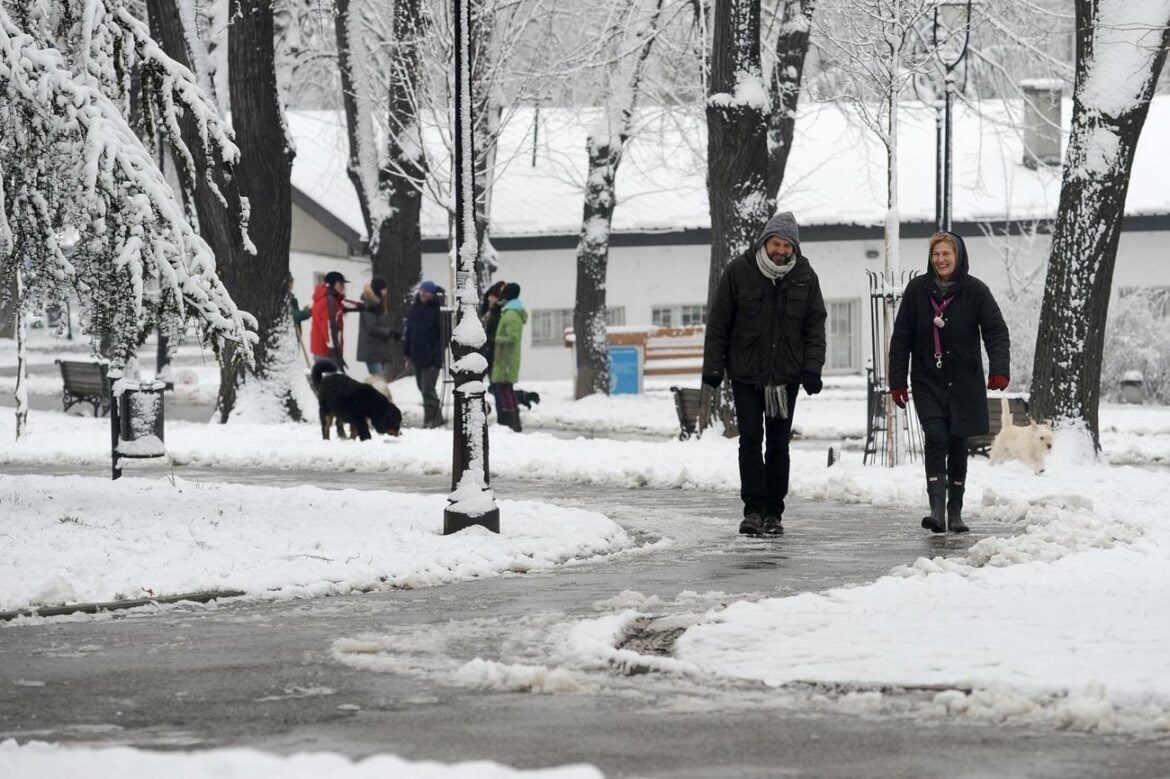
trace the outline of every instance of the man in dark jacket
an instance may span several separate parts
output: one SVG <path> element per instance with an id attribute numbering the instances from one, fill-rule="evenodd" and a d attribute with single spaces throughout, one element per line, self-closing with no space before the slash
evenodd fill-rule
<path id="1" fill-rule="evenodd" d="M 425 280 L 419 286 L 417 295 L 409 313 L 404 338 L 404 353 L 408 370 L 413 366 L 416 383 L 422 395 L 424 411 L 424 427 L 440 427 L 445 425 L 436 388 L 443 362 L 444 345 L 441 341 L 441 311 L 438 296 L 439 288 L 433 281 Z"/>
<path id="2" fill-rule="evenodd" d="M 922 520 L 922 526 L 934 532 L 967 532 L 968 528 L 961 517 L 967 469 L 967 438 L 988 433 L 989 424 L 980 339 L 989 357 L 988 389 L 1005 390 L 1010 378 L 1010 335 L 989 287 L 969 273 L 969 262 L 964 240 L 955 233 L 941 232 L 931 237 L 927 273 L 910 280 L 905 289 L 891 336 L 889 366 L 891 399 L 903 409 L 909 400 L 908 370 L 913 384 L 915 406 L 924 434 L 925 464 L 930 515 Z"/>
<path id="3" fill-rule="evenodd" d="M 739 431 L 739 465 L 744 516 L 738 532 L 751 535 L 782 533 L 782 517 L 789 484 L 789 438 L 799 385 L 811 396 L 822 390 L 821 374 L 826 354 L 826 310 L 817 275 L 800 250 L 798 226 L 791 212 L 783 212 L 771 218 L 751 248 L 726 266 L 718 287 L 706 327 L 702 381 L 713 390 L 721 384 L 725 372 L 730 379 Z M 760 454 L 766 436 L 766 450 Z"/>

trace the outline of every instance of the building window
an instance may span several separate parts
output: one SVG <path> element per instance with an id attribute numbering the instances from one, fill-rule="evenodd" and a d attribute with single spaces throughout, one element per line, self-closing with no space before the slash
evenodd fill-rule
<path id="1" fill-rule="evenodd" d="M 652 325 L 659 327 L 688 327 L 701 325 L 705 323 L 706 306 L 702 304 L 695 304 L 691 305 L 657 306 L 652 307 Z"/>
<path id="2" fill-rule="evenodd" d="M 705 321 L 705 305 L 685 305 L 680 307 L 680 326 L 685 327 L 702 325 Z"/>
<path id="3" fill-rule="evenodd" d="M 531 313 L 531 342 L 533 346 L 562 346 L 564 342 L 564 332 L 573 327 L 573 308 L 564 309 L 534 309 Z M 625 306 L 607 307 L 607 326 L 619 326 L 625 324 Z"/>
<path id="4" fill-rule="evenodd" d="M 860 300 L 826 300 L 828 314 L 827 333 L 827 342 L 828 352 L 826 369 L 835 372 L 860 371 L 860 331 L 859 322 Z"/>

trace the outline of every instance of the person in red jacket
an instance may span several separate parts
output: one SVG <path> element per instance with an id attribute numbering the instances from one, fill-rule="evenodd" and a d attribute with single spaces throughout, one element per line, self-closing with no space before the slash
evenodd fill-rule
<path id="1" fill-rule="evenodd" d="M 362 303 L 345 299 L 345 285 L 349 282 L 341 273 L 334 271 L 326 274 L 323 283 L 314 290 L 311 311 L 311 324 L 310 351 L 316 360 L 331 360 L 343 373 L 346 366 L 344 358 L 344 314 L 351 312 L 364 310 Z"/>

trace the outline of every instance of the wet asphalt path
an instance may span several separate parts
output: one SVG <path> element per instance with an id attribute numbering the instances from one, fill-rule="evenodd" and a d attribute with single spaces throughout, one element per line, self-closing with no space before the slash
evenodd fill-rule
<path id="1" fill-rule="evenodd" d="M 620 611 L 625 589 L 659 599 L 639 609 L 663 620 L 690 620 L 720 603 L 866 582 L 920 556 L 960 552 L 980 536 L 928 538 L 907 518 L 869 507 L 793 502 L 786 517 L 786 536 L 771 541 L 736 536 L 737 496 L 727 493 L 497 481 L 497 497 L 547 500 L 603 511 L 634 533 L 643 549 L 560 569 L 435 587 L 298 601 L 246 602 L 140 610 L 109 618 L 0 627 L 0 738 L 174 747 L 250 746 L 276 751 L 333 750 L 357 757 L 386 751 L 415 759 L 489 759 L 516 766 L 537 767 L 581 761 L 596 764 L 609 776 L 746 777 L 1024 776 L 1153 777 L 1170 773 L 1170 743 L 1117 737 L 1070 734 L 943 719 L 921 713 L 929 691 L 895 693 L 881 712 L 857 713 L 840 703 L 840 690 L 769 690 L 758 685 L 681 677 L 635 668 L 581 668 L 564 659 L 560 642 L 569 623 Z M 505 663 L 570 668 L 577 689 L 550 694 L 469 689 L 455 684 L 453 672 L 476 657 Z M 446 477 L 404 477 L 286 471 L 219 472 L 178 468 L 185 479 L 443 492 Z M 372 640 L 381 648 L 354 663 L 342 663 L 334 652 L 338 638 Z M 634 643 L 649 652 L 669 648 L 669 637 L 651 629 Z M 35 468 L 27 471 L 70 473 L 75 470 Z"/>

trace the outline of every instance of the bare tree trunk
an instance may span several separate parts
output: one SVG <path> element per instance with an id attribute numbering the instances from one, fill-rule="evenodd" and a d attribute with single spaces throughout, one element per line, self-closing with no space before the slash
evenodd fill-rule
<path id="1" fill-rule="evenodd" d="M 24 295 L 22 271 L 18 266 L 14 275 L 14 289 L 13 307 L 14 325 L 17 348 L 17 362 L 16 385 L 13 397 L 16 403 L 15 418 L 15 437 L 18 441 L 22 436 L 27 425 L 28 407 L 27 332 L 23 314 Z"/>
<path id="2" fill-rule="evenodd" d="M 771 81 L 772 110 L 768 116 L 768 165 L 767 188 L 770 212 L 776 210 L 775 206 L 791 148 L 805 60 L 809 46 L 810 28 L 816 4 L 815 0 L 786 0 L 776 47 L 776 59 Z"/>
<path id="3" fill-rule="evenodd" d="M 768 153 L 768 121 L 760 58 L 760 0 L 723 0 L 715 5 L 711 72 L 706 110 L 708 133 L 708 186 L 711 221 L 711 252 L 708 298 L 709 309 L 725 265 L 748 248 L 769 217 L 767 190 Z"/>
<path id="4" fill-rule="evenodd" d="M 410 308 L 412 291 L 421 276 L 421 186 L 427 170 L 421 153 L 417 109 L 419 94 L 421 16 L 419 0 L 401 0 L 394 4 L 391 44 L 394 56 L 389 77 L 386 111 L 389 125 L 385 161 L 380 163 L 370 125 L 375 106 L 358 69 L 364 65 L 354 59 L 363 56 L 358 37 L 361 33 L 349 0 L 336 0 L 337 44 L 350 151 L 348 172 L 356 190 L 369 236 L 372 273 L 387 280 L 389 310 L 394 322 L 404 323 Z M 403 371 L 402 341 L 394 341 L 387 371 L 390 380 Z"/>
<path id="5" fill-rule="evenodd" d="M 615 202 L 615 179 L 625 137 L 598 133 L 588 139 L 589 173 L 586 185 L 582 232 L 578 244 L 574 325 L 576 364 L 575 398 L 579 399 L 595 392 L 609 394 L 609 379 L 606 308 L 606 283 L 609 241 Z"/>
<path id="6" fill-rule="evenodd" d="M 602 121 L 587 141 L 588 164 L 582 230 L 577 249 L 577 275 L 574 320 L 576 367 L 575 398 L 579 399 L 595 392 L 609 394 L 610 386 L 607 333 L 606 285 L 609 242 L 616 199 L 616 177 L 637 104 L 641 83 L 657 33 L 663 1 L 657 0 L 646 30 L 638 30 L 633 33 L 644 41 L 628 71 L 615 80 L 620 93 L 616 95 L 611 84 Z M 631 2 L 629 10 L 636 10 L 637 2 Z"/>
<path id="7" fill-rule="evenodd" d="M 258 322 L 258 342 L 255 348 L 255 374 L 262 379 L 271 378 L 269 369 L 275 361 L 275 349 L 291 329 L 288 310 L 289 247 L 291 227 L 291 166 L 294 153 L 286 134 L 275 74 L 273 0 L 231 0 L 228 46 L 230 102 L 241 159 L 237 174 L 240 188 L 250 203 L 250 230 L 256 255 L 245 259 L 234 255 L 220 266 L 220 277 L 240 308 L 253 314 Z M 221 367 L 221 384 L 218 406 L 222 421 L 226 422 L 235 405 L 237 392 L 245 379 L 244 367 L 234 360 L 229 346 Z M 290 388 L 283 388 L 281 399 L 291 419 L 302 418 Z"/>
<path id="8" fill-rule="evenodd" d="M 484 238 L 490 234 L 490 200 L 491 178 L 496 158 L 496 144 L 499 132 L 499 119 L 502 109 L 497 100 L 493 86 L 494 74 L 488 70 L 495 64 L 490 53 L 496 38 L 496 21 L 493 5 L 485 0 L 468 0 L 475 35 L 470 49 L 470 72 L 473 83 L 472 92 L 475 119 L 474 132 L 475 163 L 474 188 L 477 249 L 475 268 L 477 288 L 481 297 L 489 286 L 496 267 L 496 260 L 490 242 Z"/>
<path id="9" fill-rule="evenodd" d="M 241 308 L 258 316 L 261 337 L 256 349 L 257 369 L 261 370 L 266 354 L 265 322 L 242 287 L 251 283 L 240 272 L 248 268 L 253 258 L 246 250 L 243 243 L 245 215 L 240 212 L 241 194 L 238 179 L 218 168 L 211 172 L 215 188 L 209 180 L 207 161 L 203 155 L 196 155 L 194 180 L 181 165 L 178 169 L 185 202 L 194 206 L 200 234 L 214 250 L 220 264 L 220 277 Z M 190 41 L 198 39 L 196 31 L 184 29 L 184 16 L 175 0 L 146 0 L 151 30 L 165 52 L 174 60 L 192 70 L 201 80 L 206 81 L 206 74 L 198 74 L 196 66 L 197 55 L 190 50 Z M 241 366 L 237 365 L 229 345 L 227 353 L 219 355 L 221 364 L 221 380 L 218 403 L 221 421 L 226 421 L 234 406 L 238 387 L 243 378 Z M 199 128 L 190 114 L 183 114 L 179 124 L 182 141 L 191 149 L 203 148 Z M 155 74 L 143 73 L 143 80 L 151 78 Z M 242 158 L 241 167 L 248 163 Z M 288 294 L 283 287 L 281 295 Z"/>
<path id="10" fill-rule="evenodd" d="M 1120 3 L 1101 0 L 1076 0 L 1077 59 L 1071 135 L 1067 149 L 1058 214 L 1052 240 L 1033 371 L 1031 414 L 1067 428 L 1087 426 L 1095 449 L 1099 449 L 1098 409 L 1105 325 L 1124 208 L 1135 149 L 1147 115 L 1150 99 L 1170 45 L 1170 18 L 1150 19 L 1145 28 L 1147 40 L 1124 40 L 1116 21 L 1104 22 L 1106 15 L 1117 15 Z M 1108 95 L 1101 92 L 1104 68 L 1138 76 L 1125 85 L 1113 84 Z M 1144 26 L 1127 19 L 1131 30 Z M 1133 92 L 1116 93 L 1128 85 Z"/>

